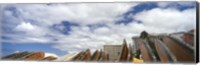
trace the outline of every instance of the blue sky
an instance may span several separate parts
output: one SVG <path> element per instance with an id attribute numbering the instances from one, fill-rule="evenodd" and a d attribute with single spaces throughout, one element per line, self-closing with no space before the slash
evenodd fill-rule
<path id="1" fill-rule="evenodd" d="M 54 4 L 50 5 L 44 4 L 7 4 L 3 5 L 3 16 L 2 27 L 3 33 L 2 40 L 3 56 L 13 53 L 17 51 L 42 51 L 56 54 L 60 56 L 70 53 L 75 53 L 85 49 L 89 48 L 93 51 L 97 49 L 102 49 L 103 45 L 108 44 L 121 44 L 123 39 L 126 39 L 128 43 L 132 43 L 131 37 L 139 35 L 141 31 L 145 30 L 150 33 L 154 34 L 155 33 L 170 33 L 180 31 L 187 31 L 194 28 L 196 20 L 195 15 L 196 15 L 195 2 L 142 2 L 140 3 L 97 3 L 65 4 Z"/>

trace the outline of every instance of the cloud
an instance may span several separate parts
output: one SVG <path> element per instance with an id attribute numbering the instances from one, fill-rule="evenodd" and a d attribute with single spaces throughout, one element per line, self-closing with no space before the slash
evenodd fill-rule
<path id="1" fill-rule="evenodd" d="M 52 25 L 59 24 L 63 22 L 64 21 L 68 21 L 71 23 L 76 23 L 82 25 L 92 24 L 97 23 L 106 23 L 113 22 L 112 20 L 116 19 L 117 17 L 121 15 L 125 12 L 131 7 L 136 5 L 138 3 L 111 3 L 113 4 L 107 3 L 96 3 L 84 4 L 80 3 L 82 4 L 56 4 L 52 5 L 40 4 L 15 4 L 3 5 L 4 13 L 4 18 L 7 20 L 4 20 L 3 25 L 4 23 L 3 27 L 13 29 L 13 28 L 15 29 L 10 31 L 15 31 L 24 33 L 26 34 L 21 34 L 21 36 L 29 36 L 34 37 L 30 39 L 32 39 L 40 37 L 47 38 L 48 40 L 48 37 L 43 37 L 46 36 L 54 36 L 56 35 L 57 37 L 64 36 L 57 30 L 49 29 Z M 20 37 L 20 35 L 19 34 L 15 35 L 15 34 L 4 33 L 6 37 L 7 36 L 16 36 Z M 59 29 L 63 27 L 64 26 L 58 26 Z"/>
<path id="2" fill-rule="evenodd" d="M 167 32 L 169 33 L 177 31 L 184 31 L 188 30 L 193 29 L 195 24 L 196 19 L 196 15 L 195 11 L 196 12 L 194 8 L 185 10 L 184 11 L 180 11 L 176 9 L 168 8 L 166 9 L 156 8 L 148 11 L 144 11 L 140 13 L 139 13 L 132 18 L 136 18 L 134 19 L 138 20 L 142 21 L 144 25 L 146 30 L 150 32 L 154 32 L 163 33 Z"/>
<path id="3" fill-rule="evenodd" d="M 23 23 L 25 22 L 22 23 L 16 27 L 16 30 L 20 31 L 33 30 L 35 29 L 35 27 L 29 23 Z"/>
<path id="4" fill-rule="evenodd" d="M 122 43 L 116 41 L 120 40 L 119 36 L 116 34 L 110 35 L 117 38 L 117 40 L 105 36 L 113 33 L 109 33 L 110 29 L 105 27 L 103 28 L 98 28 L 93 31 L 86 25 L 93 25 L 101 23 L 111 24 L 115 22 L 113 21 L 116 19 L 132 7 L 138 4 L 136 3 L 91 3 L 89 4 L 56 4 L 52 5 L 38 4 L 17 4 L 3 5 L 4 10 L 4 14 L 3 14 L 5 19 L 3 23 L 5 28 L 10 28 L 12 33 L 4 33 L 4 36 L 8 37 L 8 39 L 4 39 L 3 42 L 16 43 L 36 43 L 34 42 L 41 43 L 54 43 L 54 47 L 61 50 L 71 52 L 79 51 L 85 49 L 89 48 L 94 49 L 99 49 L 100 46 L 107 43 L 114 44 L 113 41 L 115 41 L 118 43 Z M 62 23 L 63 21 L 67 21 L 71 23 L 75 23 L 81 25 L 79 26 L 74 26 L 70 27 L 72 31 L 67 31 L 71 34 L 65 35 L 55 29 L 63 30 L 63 26 L 59 26 L 58 28 L 52 29 L 50 28 L 54 25 Z M 16 34 L 11 34 L 14 33 Z"/>
<path id="5" fill-rule="evenodd" d="M 36 20 L 36 22 L 45 23 L 45 25 L 52 25 L 58 23 L 59 23 L 64 20 L 70 21 L 74 23 L 87 24 L 91 24 L 99 22 L 104 22 L 113 21 L 117 16 L 121 15 L 125 12 L 131 7 L 137 4 L 135 3 L 111 3 L 113 4 L 107 3 L 95 3 L 85 4 L 79 3 L 81 4 L 56 4 L 52 5 L 38 4 L 27 4 L 9 5 L 7 7 L 12 6 L 16 7 L 19 13 L 20 13 L 19 17 L 22 18 L 27 19 Z M 5 7 L 7 6 L 3 6 Z"/>
<path id="6" fill-rule="evenodd" d="M 3 40 L 3 42 L 18 43 L 33 43 L 37 42 L 42 43 L 46 43 L 51 41 L 51 38 L 45 37 L 45 35 L 49 32 L 47 31 L 41 27 L 34 25 L 28 22 L 26 23 L 27 22 L 22 22 L 13 29 L 12 29 L 15 34 L 9 33 L 3 33 L 6 34 L 2 36 L 9 37 L 10 39 L 11 40 L 6 39 L 8 40 Z"/>
<path id="7" fill-rule="evenodd" d="M 32 35 L 37 36 L 35 35 L 40 36 L 41 36 L 47 33 L 45 32 L 44 31 L 44 30 L 39 27 L 28 22 L 27 23 L 25 22 L 20 23 L 22 24 L 17 25 L 14 29 L 14 31 L 19 32 L 23 32 L 27 35 Z M 34 31 L 34 32 L 33 33 L 33 31 Z"/>
<path id="8" fill-rule="evenodd" d="M 96 29 L 92 31 L 89 27 L 85 26 L 80 27 L 78 26 L 72 27 L 72 31 L 70 31 L 71 34 L 59 39 L 58 40 L 58 44 L 55 45 L 54 48 L 60 49 L 64 51 L 68 51 L 70 53 L 79 52 L 81 50 L 92 49 L 94 51 L 96 49 L 102 49 L 103 45 L 118 45 L 122 44 L 123 39 L 125 39 L 129 42 L 127 43 L 132 43 L 131 37 L 140 34 L 140 32 L 144 30 L 144 26 L 141 24 L 133 23 L 126 25 L 116 25 L 113 23 L 111 24 L 107 24 L 106 26 L 108 27 L 102 27 L 96 28 Z"/>
<path id="9" fill-rule="evenodd" d="M 123 18 L 123 14 L 129 11 L 133 7 L 139 3 L 85 3 L 85 4 L 82 3 L 78 4 L 55 4 L 51 5 L 37 4 L 31 4 L 9 5 L 5 5 L 4 8 L 11 7 L 16 7 L 13 9 L 19 13 L 12 15 L 14 14 L 13 10 L 8 10 L 10 9 L 4 11 L 5 18 L 10 18 L 6 21 L 5 25 L 11 25 L 10 27 L 15 34 L 7 33 L 3 33 L 12 40 L 4 39 L 4 41 L 13 41 L 16 43 L 29 43 L 33 42 L 48 43 L 53 43 L 53 48 L 60 49 L 58 50 L 66 51 L 70 53 L 79 52 L 82 50 L 90 49 L 93 51 L 96 49 L 100 49 L 106 44 L 112 45 L 113 44 L 122 44 L 124 38 L 128 43 L 132 43 L 131 37 L 137 36 L 144 30 L 151 33 L 166 33 L 178 31 L 185 31 L 193 28 L 196 23 L 191 23 L 196 21 L 195 17 L 196 13 L 194 8 L 187 9 L 182 11 L 172 8 L 154 8 L 150 10 L 146 10 L 135 14 L 130 16 L 134 20 L 127 24 L 115 24 L 119 18 Z M 69 23 L 73 23 L 78 24 L 77 26 L 59 25 L 54 29 L 51 28 L 52 26 L 63 23 L 63 21 L 68 21 Z M 58 30 L 68 32 L 67 36 Z M 66 26 L 70 27 L 70 31 L 65 31 Z M 141 21 L 143 23 L 137 23 L 137 21 Z"/>

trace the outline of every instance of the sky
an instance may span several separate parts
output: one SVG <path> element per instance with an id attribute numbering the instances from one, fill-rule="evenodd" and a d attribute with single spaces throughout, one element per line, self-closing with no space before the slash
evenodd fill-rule
<path id="1" fill-rule="evenodd" d="M 1 25 L 2 23 L 2 57 L 16 52 L 29 51 L 43 51 L 47 53 L 58 54 L 56 55 L 61 56 L 70 53 L 76 53 L 89 48 L 93 51 L 97 49 L 102 49 L 103 45 L 117 45 L 122 44 L 124 38 L 129 44 L 132 43 L 131 37 L 135 36 L 139 36 L 140 33 L 145 30 L 149 33 L 153 34 L 170 33 L 181 31 L 188 31 L 195 28 L 196 22 L 196 2 L 130 2 L 128 3 L 80 3 L 46 4 L 2 4 L 2 11 L 3 13 Z"/>

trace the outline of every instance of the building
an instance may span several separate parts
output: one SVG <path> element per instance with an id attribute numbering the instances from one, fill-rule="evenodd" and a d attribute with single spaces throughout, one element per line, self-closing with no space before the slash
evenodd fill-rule
<path id="1" fill-rule="evenodd" d="M 194 62 L 194 49 L 193 45 L 195 44 L 194 40 L 194 36 L 195 36 L 193 31 L 189 31 L 191 32 L 180 32 L 172 33 L 168 35 L 164 34 L 162 34 L 155 36 L 150 36 L 145 34 L 141 34 L 140 37 L 132 37 L 132 40 L 136 43 L 132 43 L 135 45 L 132 50 L 138 50 L 138 53 L 137 51 L 133 54 L 134 56 L 134 58 L 136 58 L 140 60 L 144 60 L 141 62 L 164 62 L 162 63 L 171 62 L 175 62 L 173 63 L 180 62 Z M 134 59 L 133 62 L 138 61 Z M 141 55 L 141 59 L 140 57 Z"/>
<path id="2" fill-rule="evenodd" d="M 57 59 L 57 57 L 51 56 L 49 56 L 45 57 L 45 53 L 43 52 L 30 52 L 24 51 L 26 52 L 19 52 L 11 54 L 2 58 L 4 60 L 38 60 L 49 61 Z"/>
<path id="3" fill-rule="evenodd" d="M 108 54 L 107 54 L 101 50 L 101 51 L 96 50 L 95 53 L 91 54 L 90 51 L 90 49 L 85 50 L 87 51 L 82 51 L 80 52 L 71 59 L 71 61 L 96 61 L 105 62 L 109 61 L 109 57 Z"/>
<path id="4" fill-rule="evenodd" d="M 73 57 L 77 55 L 77 53 L 70 53 L 72 54 L 67 54 L 63 56 L 58 58 L 59 59 L 53 60 L 56 61 L 70 61 Z"/>
<path id="5" fill-rule="evenodd" d="M 127 44 L 126 40 L 124 39 L 121 50 L 121 53 L 118 60 L 120 62 L 127 62 L 131 60 L 132 62 L 132 54 L 131 54 Z"/>
<path id="6" fill-rule="evenodd" d="M 183 38 L 184 42 L 192 46 L 194 46 L 194 33 L 190 32 L 192 33 L 187 32 L 189 33 L 184 33 Z"/>
<path id="7" fill-rule="evenodd" d="M 133 42 L 131 46 L 132 46 L 132 53 L 136 53 L 137 50 L 139 50 L 139 44 L 135 43 L 135 40 L 140 38 L 136 36 L 134 37 L 132 37 L 132 42 Z"/>
<path id="8" fill-rule="evenodd" d="M 122 45 L 104 45 L 104 48 L 103 46 L 105 53 L 107 53 L 109 56 L 109 60 L 112 61 L 116 61 L 120 55 L 121 53 Z"/>

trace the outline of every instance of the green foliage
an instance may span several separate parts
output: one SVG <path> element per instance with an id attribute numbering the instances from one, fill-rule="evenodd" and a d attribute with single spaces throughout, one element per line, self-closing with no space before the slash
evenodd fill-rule
<path id="1" fill-rule="evenodd" d="M 146 38 L 148 37 L 148 33 L 146 31 L 142 31 L 144 32 L 141 32 L 140 37 L 141 38 L 145 39 Z"/>
<path id="2" fill-rule="evenodd" d="M 138 49 L 134 55 L 135 58 L 140 58 L 141 51 Z"/>

